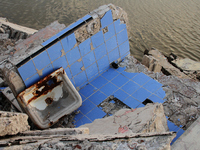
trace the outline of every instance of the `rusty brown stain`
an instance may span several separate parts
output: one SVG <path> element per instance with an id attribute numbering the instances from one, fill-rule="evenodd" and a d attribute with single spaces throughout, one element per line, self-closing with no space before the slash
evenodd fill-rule
<path id="1" fill-rule="evenodd" d="M 47 97 L 49 98 L 45 99 L 45 101 L 48 105 L 52 104 L 53 100 L 51 97 Z"/>
<path id="2" fill-rule="evenodd" d="M 50 92 L 56 87 L 62 83 L 62 81 L 58 81 L 57 77 L 60 73 L 61 75 L 61 72 L 55 72 L 55 74 L 54 72 L 55 76 L 52 76 L 51 74 L 47 76 L 43 79 L 38 82 L 37 83 L 35 86 L 36 92 L 33 93 L 34 97 L 33 96 L 30 100 L 29 98 L 27 105 L 31 103 L 32 101 L 37 99 L 39 97 L 43 95 L 45 95 L 49 92 Z M 49 85 L 48 82 L 48 81 L 52 80 L 53 82 L 53 83 Z M 45 87 L 40 91 L 39 89 L 42 87 Z"/>
<path id="3" fill-rule="evenodd" d="M 53 125 L 53 121 L 52 121 L 48 124 L 49 126 Z"/>

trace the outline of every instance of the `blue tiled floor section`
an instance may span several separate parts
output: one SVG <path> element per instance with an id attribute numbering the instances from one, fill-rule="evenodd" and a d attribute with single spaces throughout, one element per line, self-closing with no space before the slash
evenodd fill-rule
<path id="1" fill-rule="evenodd" d="M 105 72 L 95 79 L 87 84 L 86 86 L 79 91 L 83 99 L 83 104 L 78 110 L 81 112 L 75 118 L 75 125 L 78 127 L 84 124 L 92 122 L 96 119 L 102 118 L 106 115 L 103 110 L 102 110 L 97 106 L 109 96 L 113 95 L 127 105 L 132 108 L 138 108 L 146 106 L 141 103 L 147 98 L 155 102 L 162 103 L 164 102 L 163 98 L 165 97 L 165 92 L 162 88 L 162 84 L 152 79 L 148 76 L 143 73 L 132 73 L 124 72 L 125 68 L 121 68 L 115 69 L 110 68 L 109 70 Z M 171 145 L 179 137 L 184 133 L 184 131 L 168 120 L 169 131 L 177 132 L 177 137 L 172 141 Z"/>
<path id="2" fill-rule="evenodd" d="M 152 79 L 148 76 L 143 73 L 132 73 L 124 72 L 125 68 L 118 67 L 120 68 L 116 69 L 111 68 L 86 85 L 86 86 L 79 91 L 83 99 L 83 105 L 77 110 L 80 110 L 82 118 L 83 117 L 85 116 L 85 121 L 88 122 L 88 118 L 91 122 L 96 118 L 101 118 L 105 116 L 106 114 L 99 108 L 98 107 L 99 104 L 108 97 L 112 95 L 120 100 L 130 107 L 135 108 L 143 107 L 145 106 L 141 103 L 147 98 L 151 99 L 154 102 L 163 103 L 164 101 L 163 99 L 165 95 L 165 93 L 162 88 L 162 84 Z M 82 121 L 76 120 L 75 125 L 79 126 L 80 125 L 84 124 L 84 122 Z M 94 113 L 97 112 L 99 113 Z"/>

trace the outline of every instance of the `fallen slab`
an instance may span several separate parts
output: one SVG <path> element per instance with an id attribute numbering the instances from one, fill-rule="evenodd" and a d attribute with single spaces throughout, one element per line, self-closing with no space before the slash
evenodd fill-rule
<path id="1" fill-rule="evenodd" d="M 198 118 L 179 138 L 180 139 L 176 140 L 172 146 L 172 149 L 175 150 L 195 150 L 199 149 L 200 145 L 199 141 L 200 137 L 199 130 L 200 132 L 200 118 Z"/>
<path id="2" fill-rule="evenodd" d="M 170 144 L 171 140 L 175 137 L 175 133 L 171 132 L 164 132 L 162 133 L 136 133 L 132 134 L 110 135 L 89 135 L 85 134 L 75 135 L 66 135 L 60 136 L 62 135 L 46 136 L 20 136 L 8 139 L 6 139 L 0 140 L 0 144 L 1 148 L 5 150 L 26 149 L 43 149 L 41 150 L 50 149 L 97 149 L 101 150 L 108 149 L 136 149 L 147 150 L 145 149 L 152 150 L 158 149 L 161 150 L 170 150 Z"/>
<path id="3" fill-rule="evenodd" d="M 90 134 L 111 134 L 132 133 L 138 133 L 163 132 L 168 131 L 167 121 L 165 116 L 164 114 L 164 110 L 162 104 L 154 103 L 156 104 L 148 104 L 144 107 L 136 109 L 122 109 L 117 112 L 112 116 L 105 118 L 101 119 L 97 119 L 91 123 L 80 126 L 81 128 L 84 127 L 88 127 L 90 131 Z"/>
<path id="4" fill-rule="evenodd" d="M 30 128 L 28 124 L 27 118 L 28 120 L 28 115 L 21 113 L 8 112 L 0 111 L 0 136 L 11 135 L 16 135 L 17 133 L 21 133 L 21 132 L 29 130 Z"/>
<path id="5" fill-rule="evenodd" d="M 148 53 L 146 54 L 149 55 L 158 63 L 155 64 L 160 64 L 158 65 L 162 66 L 162 72 L 163 72 L 169 75 L 173 75 L 178 77 L 180 78 L 189 79 L 189 77 L 182 72 L 177 68 L 170 64 L 165 56 L 160 53 L 157 49 L 153 48 L 152 49 L 144 53 Z M 153 66 L 152 61 L 150 61 L 147 63 L 146 59 L 148 58 L 144 55 L 143 59 L 142 61 L 143 65 L 147 66 L 149 68 L 152 64 Z"/>

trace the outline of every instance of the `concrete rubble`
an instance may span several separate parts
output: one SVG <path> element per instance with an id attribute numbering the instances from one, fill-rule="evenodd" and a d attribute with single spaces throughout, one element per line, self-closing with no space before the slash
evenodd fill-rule
<path id="1" fill-rule="evenodd" d="M 181 74 L 176 76 L 172 75 L 168 75 L 162 74 L 166 72 L 160 72 L 154 73 L 156 72 L 149 71 L 147 67 L 143 65 L 133 57 L 129 56 L 119 65 L 123 66 L 121 67 L 126 66 L 126 71 L 129 72 L 142 72 L 161 83 L 164 91 L 165 91 L 166 95 L 164 99 L 166 100 L 163 104 L 163 106 L 165 111 L 165 115 L 169 117 L 169 120 L 176 124 L 177 126 L 181 126 L 184 129 L 186 129 L 199 117 L 200 111 L 199 109 L 200 105 L 199 101 L 200 97 L 200 83 L 188 77 L 189 76 L 185 77 L 186 75 L 181 72 Z M 166 58 L 157 50 L 153 49 L 154 56 L 155 56 L 157 51 L 159 57 L 163 58 Z M 168 63 L 165 66 L 169 65 L 170 67 L 170 63 L 165 59 L 162 61 Z M 169 68 L 175 68 L 175 67 L 171 65 L 172 67 Z M 179 78 L 180 76 L 184 78 Z"/>
<path id="2" fill-rule="evenodd" d="M 28 37 L 36 32 L 37 32 L 37 30 L 25 27 L 15 24 L 12 23 L 6 20 L 8 19 L 5 18 L 1 18 L 0 16 L 0 55 L 1 53 L 0 61 L 1 61 L 12 56 L 14 53 L 15 51 L 14 46 L 21 42 Z"/>
<path id="3" fill-rule="evenodd" d="M 168 130 L 166 120 L 163 109 L 162 104 L 150 104 L 145 107 L 134 110 L 121 110 L 114 115 L 112 120 L 108 117 L 103 119 L 95 120 L 92 124 L 88 124 L 84 126 L 77 128 L 62 128 L 42 130 L 28 131 L 23 132 L 18 136 L 12 137 L 8 139 L 0 139 L 0 145 L 2 149 L 53 149 L 117 149 L 139 149 L 143 150 L 150 149 L 170 149 L 170 145 L 171 141 L 175 136 L 176 134 L 172 132 L 167 132 Z M 96 125 L 97 122 L 106 124 L 104 129 L 102 125 L 100 126 Z M 129 124 L 130 131 L 126 132 L 125 126 Z M 112 127 L 113 119 L 114 119 L 118 127 L 113 126 Z M 149 115 L 146 119 L 143 115 L 149 113 Z M 145 118 L 139 118 L 143 116 Z M 102 130 L 106 130 L 103 133 Z M 113 127 L 115 129 L 110 129 Z M 96 128 L 96 131 L 93 129 Z M 135 120 L 131 119 L 135 118 Z"/>
<path id="4" fill-rule="evenodd" d="M 23 113 L 19 113 L 11 112 L 0 111 L 0 135 L 1 137 L 7 135 L 15 135 L 24 131 L 26 131 L 30 129 L 30 127 L 28 123 L 28 115 Z"/>
<path id="5" fill-rule="evenodd" d="M 122 109 L 117 112 L 112 116 L 107 117 L 102 119 L 97 119 L 93 122 L 89 124 L 86 124 L 79 127 L 88 127 L 90 131 L 90 134 L 114 134 L 112 135 L 123 133 L 145 133 L 158 132 L 160 133 L 168 131 L 167 121 L 165 116 L 164 111 L 162 104 L 154 103 L 156 104 L 147 104 L 144 108 L 132 109 Z"/>
<path id="6" fill-rule="evenodd" d="M 3 149 L 139 149 L 143 150 L 148 149 L 170 149 L 170 143 L 176 134 L 172 132 L 168 132 L 167 121 L 165 116 L 178 126 L 185 130 L 189 129 L 190 125 L 196 121 L 200 114 L 200 82 L 199 84 L 200 76 L 199 62 L 195 62 L 187 59 L 180 59 L 173 55 L 166 57 L 160 53 L 157 49 L 153 48 L 146 51 L 141 63 L 132 56 L 128 56 L 118 65 L 126 68 L 126 72 L 142 72 L 161 83 L 162 87 L 166 94 L 164 104 L 147 104 L 145 107 L 136 109 L 121 109 L 111 116 L 96 120 L 90 124 L 86 124 L 78 128 L 73 128 L 73 118 L 77 112 L 63 117 L 59 122 L 52 127 L 55 129 L 41 130 L 33 130 L 27 131 L 30 127 L 27 121 L 28 115 L 21 113 L 15 113 L 3 112 L 6 110 L 23 112 L 15 98 L 20 92 L 24 90 L 25 86 L 21 78 L 17 72 L 16 66 L 44 47 L 40 44 L 66 28 L 66 26 L 56 21 L 38 32 L 36 30 L 21 28 L 8 22 L 4 19 L 0 19 L 0 49 L 1 54 L 0 61 L 7 58 L 10 62 L 3 61 L 0 65 L 3 72 L 1 76 L 5 82 L 1 82 L 1 87 L 6 86 L 10 86 L 1 91 L 1 110 L 0 114 L 1 124 L 0 136 L 19 134 L 15 137 L 11 136 L 0 140 L 0 147 Z M 93 12 L 93 20 L 89 20 L 86 24 L 81 26 L 75 30 L 75 36 L 78 43 L 79 44 L 92 35 L 96 34 L 100 29 L 100 18 L 104 16 L 103 11 L 104 7 L 100 7 L 99 12 Z M 119 19 L 129 27 L 127 15 L 120 7 L 115 7 L 111 4 L 110 8 L 114 10 L 113 17 L 115 20 Z M 30 123 L 32 130 L 37 128 Z M 107 27 L 103 32 L 107 33 Z M 10 103 L 4 100 L 8 99 Z M 2 106 L 6 104 L 10 106 Z M 93 44 L 90 48 L 93 49 Z"/>

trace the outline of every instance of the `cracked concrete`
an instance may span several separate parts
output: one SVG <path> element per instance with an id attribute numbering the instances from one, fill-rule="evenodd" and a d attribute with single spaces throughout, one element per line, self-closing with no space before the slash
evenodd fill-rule
<path id="1" fill-rule="evenodd" d="M 199 117 L 200 111 L 200 83 L 195 81 L 191 79 L 187 79 L 179 78 L 175 76 L 171 75 L 167 76 L 162 73 L 156 73 L 149 71 L 147 67 L 143 65 L 132 56 L 127 56 L 125 60 L 119 64 L 123 67 L 126 66 L 126 71 L 129 72 L 142 72 L 164 85 L 162 87 L 166 94 L 165 98 L 163 98 L 167 100 L 163 103 L 163 106 L 165 111 L 165 115 L 169 117 L 169 120 L 176 124 L 177 126 L 181 126 L 185 130 Z"/>

